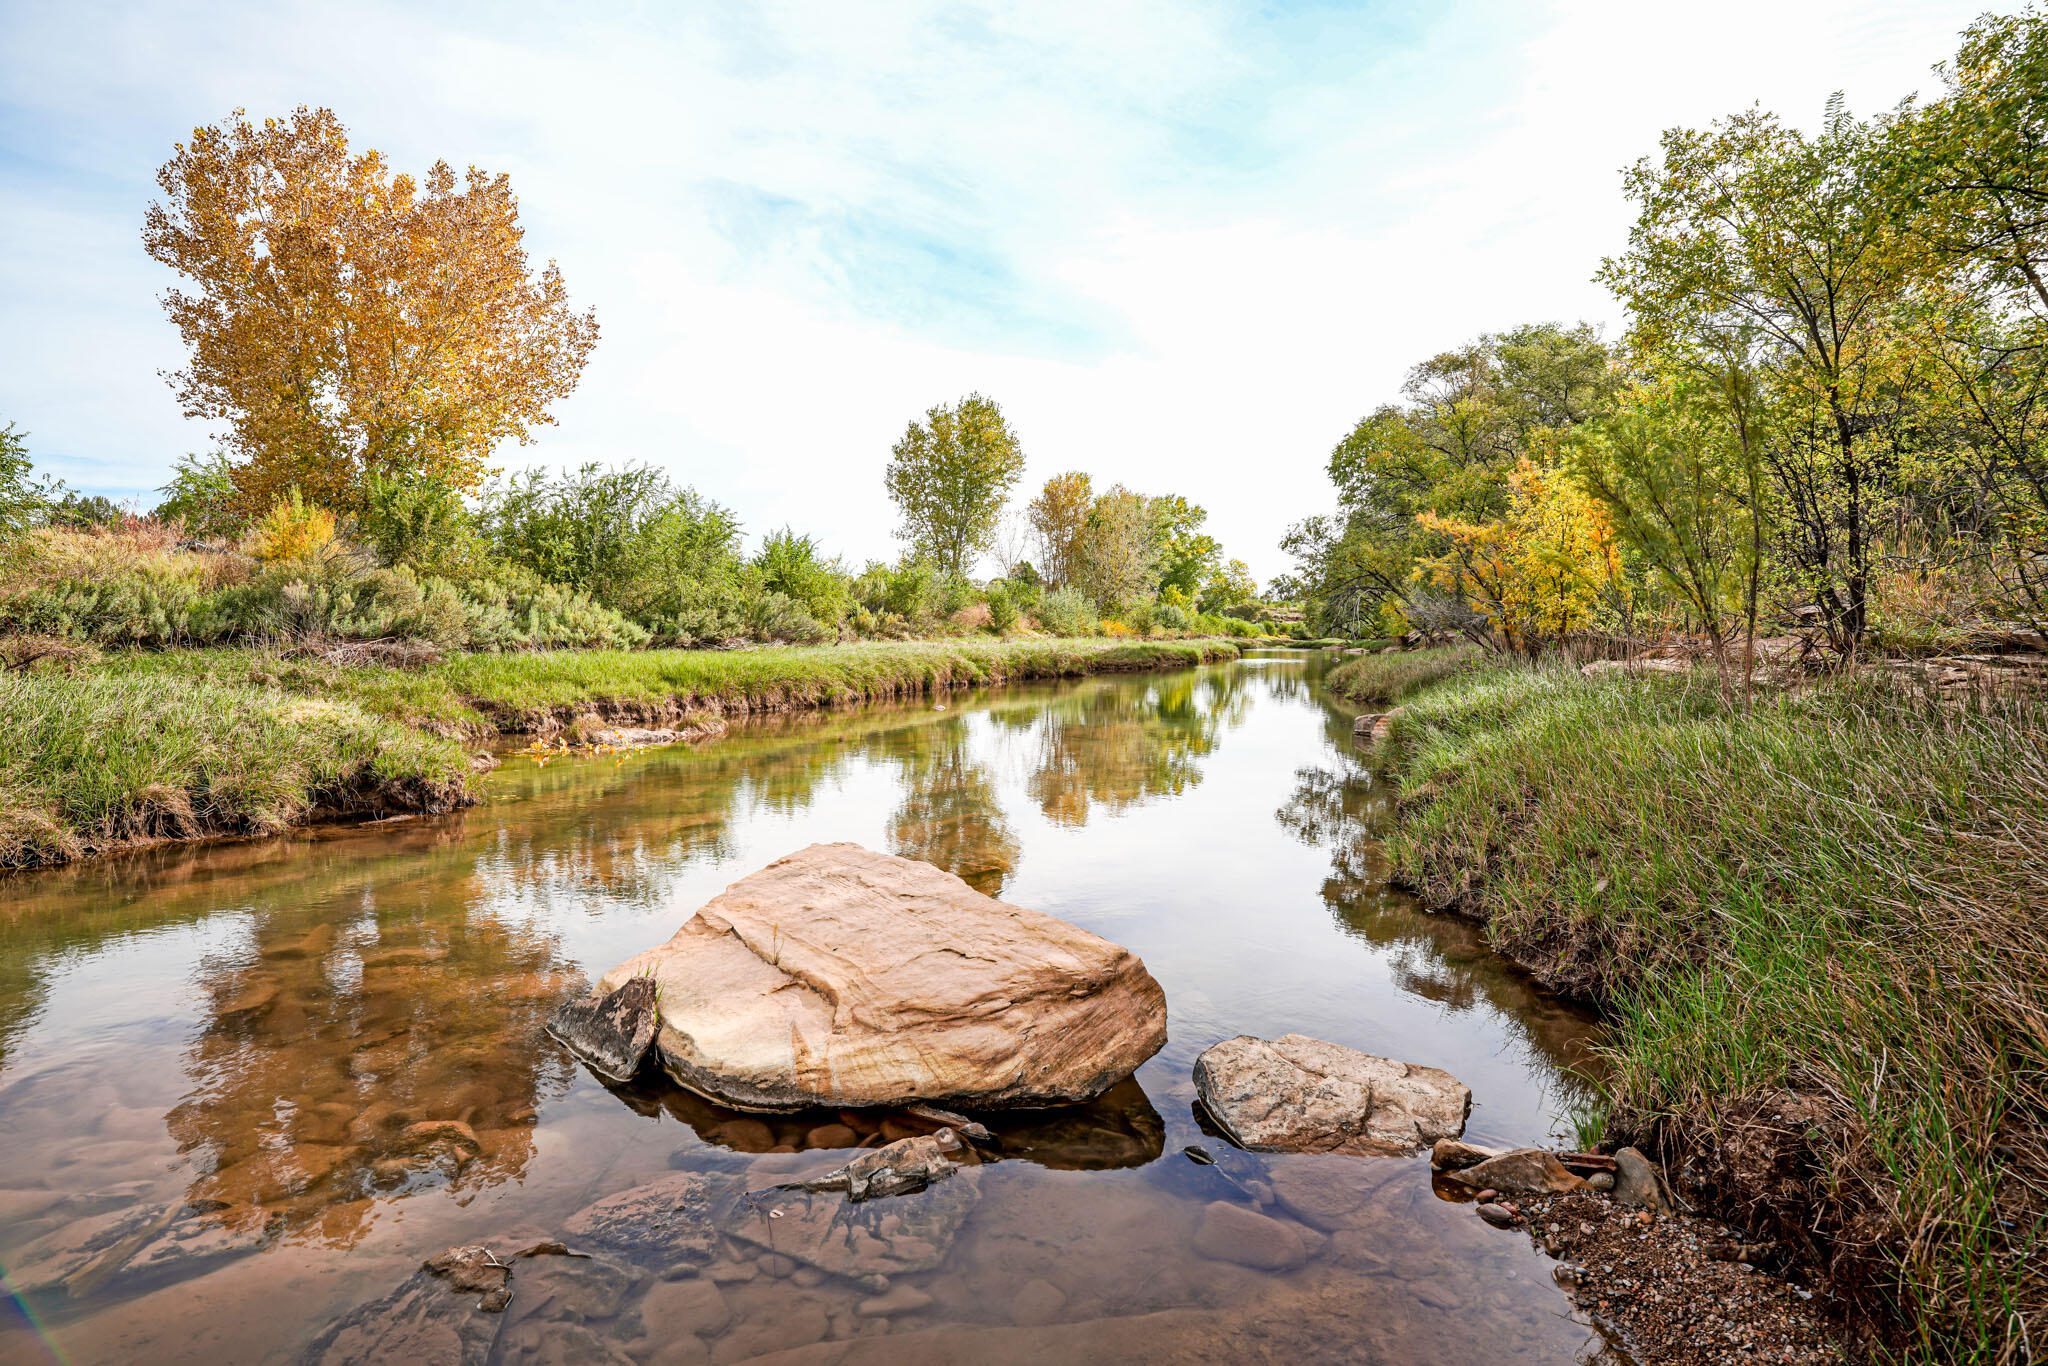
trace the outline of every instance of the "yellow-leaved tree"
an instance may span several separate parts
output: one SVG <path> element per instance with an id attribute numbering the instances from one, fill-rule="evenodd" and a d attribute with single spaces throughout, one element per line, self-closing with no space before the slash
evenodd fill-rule
<path id="1" fill-rule="evenodd" d="M 1523 456 L 1508 477 L 1508 505 L 1502 518 L 1481 524 L 1420 512 L 1417 524 L 1444 537 L 1451 548 L 1422 568 L 1439 586 L 1462 594 L 1474 609 L 1492 621 L 1509 648 L 1530 655 L 1591 624 L 1602 592 L 1617 581 L 1622 567 L 1606 509 L 1557 471 Z"/>
<path id="2" fill-rule="evenodd" d="M 239 109 L 222 125 L 200 128 L 158 172 L 164 198 L 147 212 L 143 238 L 149 254 L 190 282 L 162 299 L 191 353 L 187 366 L 168 375 L 189 415 L 223 422 L 225 443 L 240 460 L 234 474 L 238 503 L 259 515 L 293 487 L 317 504 L 347 512 L 359 511 L 369 474 L 428 479 L 461 492 L 476 487 L 496 444 L 551 421 L 547 407 L 572 390 L 599 332 L 594 312 L 573 312 L 557 266 L 530 271 L 509 179 L 471 167 L 462 179 L 442 161 L 420 182 L 392 171 L 378 151 L 351 154 L 345 129 L 331 110 L 299 108 L 291 117 L 254 124 Z"/>

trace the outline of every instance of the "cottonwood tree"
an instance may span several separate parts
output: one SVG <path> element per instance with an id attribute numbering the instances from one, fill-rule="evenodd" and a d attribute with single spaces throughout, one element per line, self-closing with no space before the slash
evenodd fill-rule
<path id="1" fill-rule="evenodd" d="M 1154 597 L 1159 561 L 1158 519 L 1151 499 L 1117 484 L 1094 500 L 1085 519 L 1078 552 L 1077 583 L 1104 613 L 1123 609 Z"/>
<path id="2" fill-rule="evenodd" d="M 1089 511 L 1094 501 L 1091 477 L 1082 471 L 1069 471 L 1049 477 L 1038 495 L 1026 505 L 1026 513 L 1038 545 L 1039 559 L 1036 567 L 1046 585 L 1056 588 L 1071 584 L 1078 578 L 1082 543 Z"/>
<path id="3" fill-rule="evenodd" d="M 238 109 L 224 124 L 196 129 L 157 174 L 163 198 L 148 209 L 142 238 L 149 254 L 189 282 L 164 294 L 163 304 L 191 353 L 187 366 L 168 375 L 188 415 L 225 423 L 224 442 L 241 461 L 234 480 L 245 511 L 265 508 L 291 486 L 326 506 L 355 511 L 370 471 L 430 478 L 461 492 L 477 487 L 494 447 L 552 421 L 548 407 L 571 391 L 599 334 L 595 313 L 573 311 L 557 266 L 531 271 L 509 179 L 472 167 L 461 177 L 441 161 L 421 181 L 393 172 L 379 152 L 351 153 L 345 128 L 332 110 L 300 108 L 288 118 L 253 123 Z"/>
<path id="4" fill-rule="evenodd" d="M 928 410 L 922 423 L 913 420 L 894 447 L 885 482 L 904 519 L 896 534 L 945 572 L 962 576 L 988 548 L 1009 493 L 1021 474 L 1026 457 L 995 401 L 974 392 L 953 405 L 937 405 Z"/>

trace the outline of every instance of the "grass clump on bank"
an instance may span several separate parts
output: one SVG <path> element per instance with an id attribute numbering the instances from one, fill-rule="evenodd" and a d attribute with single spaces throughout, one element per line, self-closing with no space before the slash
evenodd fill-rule
<path id="1" fill-rule="evenodd" d="M 1456 646 L 1415 651 L 1393 651 L 1371 654 L 1350 660 L 1330 672 L 1325 685 L 1335 695 L 1358 705 L 1392 704 L 1471 665 L 1476 658 L 1476 650 Z"/>
<path id="2" fill-rule="evenodd" d="M 1683 1190 L 1826 1268 L 1857 1320 L 1910 1360 L 2018 1361 L 2048 1330 L 2048 1129 L 2048 765 L 2039 715 L 2010 705 L 1944 703 L 1869 682 L 1830 684 L 1742 709 L 1705 682 L 1490 667 L 1439 685 L 1404 708 L 1393 730 L 1405 762 L 1403 819 L 1389 846 L 1398 869 L 1432 901 L 1482 918 L 1493 943 L 1553 985 L 1596 999 L 1612 1014 L 1617 1126 L 1662 1148 Z"/>
<path id="3" fill-rule="evenodd" d="M 290 694 L 257 686 L 138 674 L 0 673 L 0 719 L 10 740 L 0 753 L 0 867 L 51 863 L 158 839 L 271 832 L 324 815 L 446 810 L 475 800 L 467 755 L 456 744 L 371 714 L 353 703 Z"/>

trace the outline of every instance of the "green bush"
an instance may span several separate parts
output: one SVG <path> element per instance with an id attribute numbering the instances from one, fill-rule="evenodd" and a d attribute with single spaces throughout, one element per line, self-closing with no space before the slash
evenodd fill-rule
<path id="1" fill-rule="evenodd" d="M 787 527 L 766 537 L 753 565 L 763 590 L 796 601 L 829 633 L 839 625 L 847 610 L 851 584 L 836 559 L 825 559 L 812 536 L 800 536 Z"/>
<path id="2" fill-rule="evenodd" d="M 1054 635 L 1077 637 L 1095 634 L 1100 624 L 1092 602 L 1083 592 L 1071 587 L 1064 587 L 1047 594 L 1042 598 L 1034 614 L 1041 628 Z"/>
<path id="3" fill-rule="evenodd" d="M 989 630 L 999 636 L 1008 634 L 1016 625 L 1021 615 L 1021 610 L 1016 593 L 1008 582 L 999 579 L 991 582 L 986 589 L 986 600 L 990 615 Z"/>

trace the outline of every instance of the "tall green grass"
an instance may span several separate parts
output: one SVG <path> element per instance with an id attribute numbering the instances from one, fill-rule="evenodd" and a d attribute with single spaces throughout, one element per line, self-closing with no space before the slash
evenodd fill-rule
<path id="1" fill-rule="evenodd" d="M 0 866 L 51 863 L 146 840 L 274 831 L 320 814 L 441 810 L 473 800 L 468 758 L 456 744 L 373 715 L 351 703 L 240 685 L 149 675 L 0 673 L 0 721 L 8 740 L 0 749 Z"/>
<path id="2" fill-rule="evenodd" d="M 1901 1356 L 1928 1361 L 2015 1362 L 2048 1337 L 2048 1137 L 2048 758 L 2040 713 L 2015 704 L 1943 702 L 1872 682 L 1831 684 L 1743 709 L 1705 681 L 1492 667 L 1445 682 L 1408 703 L 1393 725 L 1403 769 L 1404 816 L 1389 846 L 1397 869 L 1431 901 L 1482 917 L 1493 942 L 1553 985 L 1597 999 L 1611 1011 L 1617 1119 L 1707 1172 L 1740 1173 L 1759 1113 L 1784 1114 L 1807 1170 L 1775 1174 L 1776 1187 L 1723 1190 L 1724 1202 L 1823 1258 L 1864 1322 L 1881 1326 Z"/>
<path id="3" fill-rule="evenodd" d="M 1394 651 L 1372 654 L 1350 660 L 1330 672 L 1325 684 L 1333 694 L 1360 705 L 1391 704 L 1472 665 L 1477 660 L 1477 650 L 1455 646 L 1415 651 Z"/>

